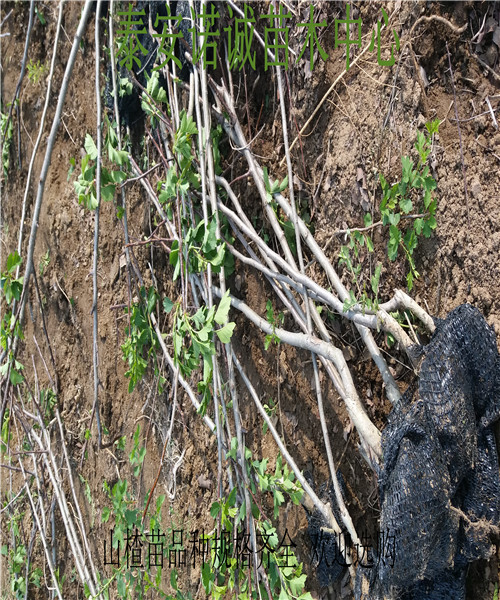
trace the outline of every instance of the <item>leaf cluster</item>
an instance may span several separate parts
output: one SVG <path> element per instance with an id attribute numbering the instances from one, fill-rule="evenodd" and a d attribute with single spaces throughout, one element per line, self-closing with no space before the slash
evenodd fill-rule
<path id="1" fill-rule="evenodd" d="M 298 504 L 304 492 L 278 453 L 274 474 L 268 471 L 268 459 L 252 460 L 252 452 L 247 448 L 239 449 L 237 439 L 233 437 L 227 457 L 238 463 L 238 453 L 244 451 L 250 495 L 250 510 L 253 516 L 256 530 L 257 553 L 262 566 L 266 571 L 271 593 L 282 600 L 294 599 L 311 600 L 310 594 L 304 591 L 306 577 L 292 549 L 293 541 L 285 535 L 280 542 L 276 527 L 261 514 L 261 510 L 256 497 L 258 492 L 272 494 L 275 520 L 279 515 L 280 507 L 285 503 L 285 494 L 289 496 L 294 503 Z M 202 567 L 202 581 L 206 592 L 212 599 L 218 599 L 235 589 L 239 592 L 238 599 L 247 600 L 255 596 L 250 594 L 249 572 L 252 581 L 253 569 L 241 569 L 241 560 L 237 555 L 249 552 L 249 541 L 245 542 L 249 537 L 245 530 L 247 508 L 244 500 L 238 504 L 237 488 L 233 488 L 227 498 L 223 498 L 213 503 L 210 510 L 211 517 L 219 520 L 220 530 L 231 534 L 214 540 L 217 529 L 206 537 L 211 542 L 211 560 Z M 263 587 L 262 594 L 266 593 Z"/>
<path id="2" fill-rule="evenodd" d="M 138 504 L 136 496 L 126 480 L 120 479 L 111 487 L 106 480 L 103 484 L 104 491 L 111 502 L 111 506 L 103 506 L 101 517 L 102 523 L 107 523 L 113 518 L 112 540 L 111 549 L 107 548 L 107 554 L 116 556 L 127 547 L 130 553 L 132 546 L 140 547 L 144 553 L 150 541 L 149 532 L 156 532 L 158 539 L 164 539 L 165 535 L 161 533 L 161 509 L 165 500 L 165 495 L 160 495 L 156 501 L 156 509 L 151 513 L 148 509 L 147 519 L 143 519 L 143 511 Z M 120 567 L 113 566 L 113 575 L 102 582 L 100 592 L 104 597 L 109 599 L 109 586 L 116 579 L 117 596 L 122 599 L 142 599 L 150 596 L 146 592 L 155 590 L 155 597 L 162 598 L 172 598 L 161 589 L 162 579 L 162 568 L 158 565 L 154 580 L 148 568 L 128 568 L 127 562 L 122 562 Z M 139 476 L 146 453 L 146 449 L 140 444 L 140 426 L 138 425 L 133 437 L 133 448 L 129 458 L 135 477 Z M 87 599 L 91 597 L 90 591 L 85 589 Z M 167 553 L 169 549 L 165 546 L 162 552 Z M 145 527 L 149 522 L 149 529 Z"/>
<path id="3" fill-rule="evenodd" d="M 402 179 L 391 186 L 382 174 L 379 175 L 382 191 L 382 199 L 380 203 L 380 212 L 382 224 L 388 231 L 389 237 L 387 245 L 388 258 L 392 261 L 396 259 L 401 248 L 408 262 L 407 287 L 411 290 L 415 280 L 419 276 L 413 256 L 420 236 L 428 238 L 437 225 L 435 214 L 437 206 L 433 193 L 437 186 L 436 182 L 430 173 L 428 162 L 432 147 L 433 135 L 438 132 L 439 120 L 426 124 L 427 134 L 418 131 L 415 147 L 418 155 L 417 163 L 407 156 L 402 157 Z M 339 264 L 344 265 L 357 289 L 349 289 L 349 296 L 344 303 L 344 312 L 359 304 L 364 309 L 377 311 L 379 302 L 379 288 L 382 265 L 378 262 L 368 282 L 363 277 L 362 261 L 364 256 L 374 253 L 373 239 L 366 231 L 352 230 L 348 235 L 348 242 L 340 247 Z M 369 229 L 381 223 L 373 224 L 372 217 L 368 212 L 364 218 L 364 228 Z"/>
<path id="4" fill-rule="evenodd" d="M 116 123 L 110 124 L 106 116 L 107 132 L 104 144 L 104 150 L 107 154 L 110 162 L 119 169 L 110 169 L 101 166 L 101 196 L 104 201 L 110 201 L 114 198 L 117 187 L 127 178 L 130 167 L 128 153 L 124 150 L 118 150 L 118 138 L 116 132 Z M 74 184 L 75 191 L 78 196 L 79 202 L 89 210 L 97 209 L 96 175 L 98 152 L 95 142 L 88 133 L 85 138 L 84 148 L 86 152 L 81 161 L 81 172 Z M 75 167 L 75 159 L 71 158 L 71 167 L 68 177 L 69 178 Z"/>
<path id="5" fill-rule="evenodd" d="M 33 85 L 37 85 L 44 75 L 47 69 L 47 66 L 38 60 L 36 62 L 30 59 L 26 66 L 28 74 L 28 78 Z"/>
<path id="6" fill-rule="evenodd" d="M 12 119 L 8 120 L 8 114 L 1 111 L 0 114 L 0 137 L 2 141 L 2 162 L 4 177 L 7 178 L 10 160 L 10 146 L 12 141 L 13 135 L 13 128 Z"/>
<path id="7" fill-rule="evenodd" d="M 370 288 L 362 277 L 362 272 L 361 253 L 364 247 L 371 254 L 374 250 L 373 243 L 371 237 L 359 231 L 354 231 L 350 234 L 348 244 L 341 246 L 339 258 L 339 264 L 344 265 L 350 274 L 357 288 L 357 296 L 351 288 L 349 291 L 349 297 L 344 301 L 343 310 L 346 311 L 358 304 L 364 309 L 377 310 L 379 301 L 378 294 L 382 265 L 378 263 L 370 279 Z M 371 224 L 371 215 L 365 214 L 365 223 Z"/>
<path id="8" fill-rule="evenodd" d="M 17 385 L 24 381 L 21 371 L 24 367 L 20 362 L 15 359 L 11 350 L 9 349 L 12 338 L 23 339 L 23 333 L 19 322 L 16 318 L 12 310 L 13 301 L 19 302 L 22 293 L 23 285 L 23 277 L 15 278 L 16 269 L 22 264 L 22 259 L 16 250 L 8 256 L 5 269 L 0 275 L 0 288 L 8 310 L 2 310 L 2 317 L 0 321 L 0 345 L 7 353 L 7 359 L 0 367 L 0 376 L 6 376 L 9 372 L 9 378 L 12 385 Z"/>
<path id="9" fill-rule="evenodd" d="M 265 340 L 264 345 L 266 352 L 273 343 L 277 345 L 281 342 L 279 338 L 276 334 L 274 329 L 279 328 L 283 325 L 284 319 L 284 315 L 282 311 L 275 317 L 274 311 L 271 300 L 267 300 L 266 305 L 266 310 L 267 320 L 272 326 L 272 333 L 265 336 Z"/>
<path id="10" fill-rule="evenodd" d="M 181 251 L 184 264 L 184 273 L 199 273 L 206 270 L 209 263 L 212 267 L 212 272 L 219 273 L 221 269 L 227 261 L 225 244 L 217 238 L 217 227 L 216 218 L 214 215 L 206 226 L 202 219 L 195 227 L 188 227 L 181 245 L 176 239 L 172 243 L 169 260 L 174 269 L 173 280 L 176 281 L 180 274 L 181 264 Z"/>
<path id="11" fill-rule="evenodd" d="M 173 339 L 174 361 L 179 368 L 182 375 L 187 377 L 203 363 L 203 378 L 198 384 L 198 389 L 202 394 L 202 403 L 200 411 L 204 415 L 211 395 L 210 386 L 212 379 L 212 358 L 215 353 L 215 346 L 214 333 L 222 343 L 229 343 L 235 326 L 235 322 L 227 322 L 231 302 L 228 290 L 221 299 L 217 308 L 202 306 L 192 315 L 181 310 L 180 303 L 174 303 L 167 298 L 164 299 L 163 306 L 168 315 L 175 307 L 173 330 Z M 216 325 L 222 326 L 218 329 Z"/>
<path id="12" fill-rule="evenodd" d="M 143 377 L 151 360 L 154 367 L 155 373 L 159 380 L 159 390 L 161 390 L 165 379 L 160 375 L 156 354 L 159 348 L 159 343 L 154 329 L 151 322 L 150 316 L 156 306 L 158 296 L 154 288 L 147 289 L 141 288 L 141 301 L 131 304 L 130 311 L 130 327 L 126 327 L 127 338 L 121 347 L 124 360 L 128 363 L 129 368 L 125 374 L 130 380 L 128 390 L 130 394 L 137 384 Z"/>
<path id="13" fill-rule="evenodd" d="M 155 126 L 161 112 L 160 105 L 167 102 L 167 97 L 166 92 L 160 84 L 159 71 L 153 71 L 147 81 L 146 88 L 146 92 L 143 91 L 141 97 L 141 107 L 145 114 L 150 117 L 152 126 Z"/>
<path id="14" fill-rule="evenodd" d="M 392 262 L 397 258 L 399 248 L 403 249 L 410 267 L 407 277 L 407 286 L 411 291 L 415 279 L 419 277 L 413 258 L 413 254 L 418 244 L 418 238 L 422 235 L 428 239 L 437 225 L 435 215 L 437 204 L 431 193 L 437 188 L 436 182 L 430 173 L 430 169 L 427 163 L 432 146 L 432 135 L 438 131 L 439 121 L 426 124 L 428 135 L 418 132 L 415 148 L 418 154 L 418 160 L 416 164 L 410 157 L 402 157 L 402 176 L 399 182 L 389 185 L 384 176 L 380 173 L 380 180 L 383 194 L 380 209 L 383 225 L 389 227 L 388 256 Z M 402 220 L 402 217 L 416 211 L 422 214 L 416 218 Z"/>
<path id="15" fill-rule="evenodd" d="M 167 215 L 171 220 L 172 214 L 170 203 L 180 195 L 186 195 L 190 189 L 198 190 L 200 186 L 200 178 L 198 173 L 193 167 L 194 154 L 192 148 L 192 137 L 198 133 L 198 131 L 192 117 L 188 117 L 184 110 L 181 114 L 181 118 L 178 130 L 174 133 L 173 153 L 178 163 L 170 166 L 167 172 L 167 176 L 165 181 L 158 184 L 159 194 L 159 200 L 162 205 L 166 206 L 168 211 Z"/>

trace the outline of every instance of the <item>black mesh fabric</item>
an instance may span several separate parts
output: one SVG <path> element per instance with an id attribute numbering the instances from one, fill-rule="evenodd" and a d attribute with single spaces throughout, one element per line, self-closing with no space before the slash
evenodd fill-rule
<path id="1" fill-rule="evenodd" d="M 384 592 L 384 587 L 378 578 L 378 572 L 359 568 L 356 573 L 355 592 L 355 600 L 465 600 L 465 580 L 466 574 L 465 569 L 459 569 L 447 570 L 442 573 L 433 581 L 423 580 L 404 589 L 393 587 Z"/>
<path id="2" fill-rule="evenodd" d="M 500 416 L 500 361 L 494 333 L 478 310 L 469 305 L 462 305 L 451 312 L 445 320 L 436 320 L 436 330 L 429 344 L 424 348 L 418 381 L 411 387 L 391 413 L 382 436 L 383 464 L 379 479 L 381 510 L 380 531 L 394 536 L 394 565 L 379 558 L 376 570 L 358 569 L 355 595 L 357 600 L 459 600 L 465 598 L 465 581 L 467 566 L 473 561 L 490 556 L 500 523 L 500 476 L 497 450 L 491 425 Z"/>
<path id="3" fill-rule="evenodd" d="M 500 525 L 500 485 L 498 455 L 493 431 L 489 427 L 478 433 L 478 457 L 474 468 L 464 482 L 453 502 L 466 515 L 467 519 L 462 518 L 459 538 L 458 551 L 454 561 L 456 565 L 465 566 L 477 558 L 488 556 L 491 548 L 491 535 L 495 533 L 494 527 Z"/>
<path id="4" fill-rule="evenodd" d="M 350 547 L 348 536 L 344 532 L 340 537 L 322 529 L 328 527 L 320 512 L 316 510 L 311 514 L 307 514 L 308 522 L 308 534 L 311 541 L 311 564 L 315 567 L 318 580 L 322 587 L 329 586 L 339 578 L 347 567 L 343 555 L 346 546 Z M 323 484 L 320 489 L 320 497 L 323 502 L 329 502 L 338 524 L 342 526 L 332 483 L 328 485 Z M 345 497 L 345 484 L 339 470 L 337 476 L 342 493 Z"/>
<path id="5" fill-rule="evenodd" d="M 465 600 L 465 579 L 466 573 L 464 569 L 445 570 L 436 577 L 432 581 L 426 580 L 419 582 L 409 589 L 405 591 L 395 590 L 392 591 L 392 597 L 402 600 Z"/>
<path id="6" fill-rule="evenodd" d="M 475 416 L 472 398 L 472 384 L 469 371 L 465 369 L 464 363 L 460 355 L 454 353 L 452 348 L 447 352 L 443 343 L 439 343 L 427 353 L 421 367 L 419 386 L 419 396 L 424 404 L 432 422 L 432 426 L 428 430 L 432 430 L 438 438 L 441 449 L 445 455 L 445 460 L 448 466 L 453 492 L 474 463 L 477 449 L 476 440 Z"/>
<path id="7" fill-rule="evenodd" d="M 499 399 L 500 381 L 500 359 L 497 348 L 495 332 L 484 319 L 479 310 L 468 304 L 464 304 L 451 311 L 445 320 L 436 320 L 437 327 L 430 344 L 424 349 L 427 356 L 432 353 L 431 359 L 434 363 L 439 360 L 440 354 L 458 356 L 463 369 L 472 380 L 472 397 L 476 417 L 482 428 L 488 426 L 500 417 L 500 403 Z M 432 368 L 431 363 L 427 362 L 427 367 Z"/>
<path id="8" fill-rule="evenodd" d="M 436 437 L 432 432 L 432 420 L 423 401 L 417 401 L 409 407 L 400 422 L 396 420 L 384 436 L 390 455 L 389 468 L 384 468 L 379 483 L 381 494 L 381 512 L 380 531 L 387 536 L 394 536 L 394 564 L 381 560 L 379 575 L 383 585 L 405 586 L 410 582 L 425 578 L 432 579 L 451 563 L 456 550 L 455 544 L 459 525 L 458 517 L 450 510 L 450 478 L 444 455 Z"/>

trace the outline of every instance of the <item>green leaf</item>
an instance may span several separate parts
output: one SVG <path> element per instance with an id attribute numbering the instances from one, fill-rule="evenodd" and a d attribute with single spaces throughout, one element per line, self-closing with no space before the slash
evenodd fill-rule
<path id="1" fill-rule="evenodd" d="M 98 204 L 97 199 L 93 192 L 88 193 L 90 194 L 83 194 L 79 196 L 79 203 L 84 205 L 88 210 L 94 210 L 97 208 Z"/>
<path id="2" fill-rule="evenodd" d="M 147 92 L 156 102 L 161 103 L 166 102 L 167 98 L 165 90 L 160 86 L 159 79 L 159 72 L 154 69 L 151 75 L 147 82 Z"/>
<path id="3" fill-rule="evenodd" d="M 430 190 L 426 190 L 424 194 L 424 205 L 427 210 L 432 200 L 432 196 Z"/>
<path id="4" fill-rule="evenodd" d="M 210 509 L 210 515 L 215 519 L 218 515 L 220 511 L 221 507 L 220 503 L 218 502 L 213 502 Z"/>
<path id="5" fill-rule="evenodd" d="M 171 301 L 168 297 L 165 297 L 163 301 L 163 306 L 166 313 L 167 314 L 169 314 L 174 306 L 175 303 Z"/>
<path id="6" fill-rule="evenodd" d="M 167 172 L 167 176 L 164 185 L 164 190 L 160 194 L 159 198 L 160 202 L 165 203 L 171 199 L 176 198 L 177 194 L 177 187 L 178 178 L 174 168 L 172 165 Z"/>
<path id="7" fill-rule="evenodd" d="M 108 172 L 110 178 L 110 182 L 117 183 L 122 183 L 127 177 L 126 173 L 122 171 L 110 171 L 112 172 Z"/>
<path id="8" fill-rule="evenodd" d="M 22 375 L 17 371 L 13 368 L 11 368 L 10 375 L 10 380 L 12 385 L 17 385 L 25 381 Z"/>
<path id="9" fill-rule="evenodd" d="M 171 587 L 175 590 L 177 591 L 178 589 L 177 578 L 177 572 L 174 568 L 171 572 L 170 579 Z"/>
<path id="10" fill-rule="evenodd" d="M 439 129 L 439 127 L 441 123 L 439 119 L 436 119 L 431 122 L 426 123 L 426 128 L 430 135 L 435 134 L 433 133 L 438 133 Z"/>
<path id="11" fill-rule="evenodd" d="M 110 161 L 120 166 L 129 164 L 128 152 L 123 150 L 117 150 L 110 144 L 108 144 L 108 153 Z"/>
<path id="12" fill-rule="evenodd" d="M 69 182 L 72 175 L 76 167 L 76 162 L 74 157 L 71 157 L 69 163 L 70 161 L 70 167 L 68 171 L 67 182 Z"/>
<path id="13" fill-rule="evenodd" d="M 390 225 L 390 238 L 388 244 L 388 256 L 391 261 L 395 261 L 398 251 L 398 249 L 401 238 L 401 233 L 395 225 Z"/>
<path id="14" fill-rule="evenodd" d="M 221 244 L 219 248 L 215 257 L 209 261 L 214 267 L 219 267 L 223 265 L 224 263 L 225 258 L 226 254 L 226 249 L 225 245 Z"/>
<path id="15" fill-rule="evenodd" d="M 203 239 L 202 249 L 205 254 L 207 254 L 215 250 L 218 242 L 216 234 L 217 224 L 214 217 L 209 224 L 208 228 L 205 231 Z"/>
<path id="16" fill-rule="evenodd" d="M 199 329 L 202 327 L 206 320 L 206 307 L 202 306 L 197 311 L 191 318 L 191 319 Z"/>
<path id="17" fill-rule="evenodd" d="M 373 293 L 377 296 L 378 295 L 378 291 L 381 272 L 382 265 L 379 263 L 376 268 L 375 272 L 371 278 L 371 285 Z"/>
<path id="18" fill-rule="evenodd" d="M 117 590 L 118 594 L 121 598 L 125 598 L 126 596 L 126 588 L 127 590 L 126 582 L 124 578 L 123 574 L 120 573 L 117 578 Z"/>
<path id="19" fill-rule="evenodd" d="M 436 220 L 434 216 L 430 216 L 424 223 L 423 229 L 423 233 L 426 238 L 429 238 L 432 233 L 432 230 L 436 228 L 437 224 Z"/>
<path id="20" fill-rule="evenodd" d="M 36 6 L 35 8 L 35 12 L 40 22 L 43 26 L 46 24 L 46 21 L 44 17 L 43 12 L 42 14 Z"/>
<path id="21" fill-rule="evenodd" d="M 112 184 L 101 187 L 101 194 L 103 201 L 109 202 L 113 200 L 115 193 L 116 186 L 113 184 Z"/>
<path id="22" fill-rule="evenodd" d="M 13 273 L 17 267 L 17 266 L 21 264 L 22 260 L 16 249 L 15 251 L 8 256 L 6 266 L 6 271 L 9 273 Z"/>
<path id="23" fill-rule="evenodd" d="M 181 118 L 180 129 L 181 133 L 188 135 L 196 135 L 198 132 L 195 122 L 191 116 L 188 117 L 186 112 L 183 110 L 181 114 Z"/>
<path id="24" fill-rule="evenodd" d="M 406 183 L 410 181 L 411 174 L 413 166 L 413 160 L 412 160 L 408 157 L 402 157 L 402 181 Z"/>
<path id="25" fill-rule="evenodd" d="M 228 497 L 227 502 L 228 506 L 233 507 L 235 506 L 236 499 L 237 489 L 235 486 L 231 491 Z"/>
<path id="26" fill-rule="evenodd" d="M 303 574 L 290 580 L 290 587 L 291 591 L 294 596 L 298 596 L 302 591 L 303 590 L 306 579 L 306 574 Z"/>
<path id="27" fill-rule="evenodd" d="M 202 569 L 202 579 L 203 585 L 205 589 L 206 594 L 210 595 L 212 588 L 214 575 L 212 574 L 211 567 L 210 563 L 204 563 Z"/>
<path id="28" fill-rule="evenodd" d="M 230 340 L 234 329 L 235 327 L 235 322 L 231 322 L 226 324 L 222 329 L 216 330 L 216 333 L 222 343 L 229 343 Z"/>
<path id="29" fill-rule="evenodd" d="M 407 276 L 407 286 L 409 291 L 411 291 L 413 287 L 414 277 L 414 275 L 411 269 L 410 270 Z"/>
<path id="30" fill-rule="evenodd" d="M 285 234 L 286 239 L 292 253 L 296 256 L 297 254 L 296 245 L 296 241 L 295 228 L 291 220 L 286 221 L 282 222 L 283 230 Z"/>
<path id="31" fill-rule="evenodd" d="M 125 78 L 120 77 L 119 80 L 119 96 L 122 97 L 129 95 L 131 95 L 133 90 L 133 85 L 132 83 L 128 77 L 123 77 Z"/>
<path id="32" fill-rule="evenodd" d="M 92 137 L 87 133 L 85 138 L 84 147 L 86 151 L 86 152 L 92 160 L 96 160 L 98 155 L 98 151 Z"/>
<path id="33" fill-rule="evenodd" d="M 261 475 L 264 476 L 267 468 L 268 460 L 270 459 L 266 458 L 259 462 L 258 470 Z"/>
<path id="34" fill-rule="evenodd" d="M 278 600 L 289 600 L 289 596 L 288 595 L 285 587 L 283 586 L 281 586 L 281 588 Z"/>
<path id="35" fill-rule="evenodd" d="M 418 244 L 418 239 L 416 233 L 414 229 L 408 229 L 404 237 L 404 244 L 407 249 L 409 254 L 412 255 L 414 251 Z"/>
<path id="36" fill-rule="evenodd" d="M 230 294 L 230 290 L 227 290 L 221 299 L 218 307 L 214 317 L 215 322 L 222 326 L 226 322 L 231 304 L 231 300 L 229 296 Z"/>
<path id="37" fill-rule="evenodd" d="M 391 225 L 397 226 L 399 224 L 401 215 L 398 213 L 390 213 L 388 216 L 388 223 Z"/>
<path id="38" fill-rule="evenodd" d="M 285 176 L 285 177 L 279 186 L 279 192 L 283 192 L 288 186 L 288 176 Z"/>
<path id="39" fill-rule="evenodd" d="M 405 214 L 409 214 L 413 208 L 413 204 L 410 198 L 401 198 L 399 204 L 401 211 Z"/>
<path id="40" fill-rule="evenodd" d="M 244 501 L 243 501 L 240 507 L 237 522 L 240 523 L 245 519 L 246 513 L 246 505 Z"/>
<path id="41" fill-rule="evenodd" d="M 269 192 L 271 191 L 271 186 L 269 180 L 268 172 L 267 167 L 263 167 L 263 175 L 265 186 L 266 191 Z"/>

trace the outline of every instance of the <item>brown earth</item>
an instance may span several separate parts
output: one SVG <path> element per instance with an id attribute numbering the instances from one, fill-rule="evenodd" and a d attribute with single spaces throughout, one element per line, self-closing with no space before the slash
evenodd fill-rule
<path id="1" fill-rule="evenodd" d="M 415 262 L 421 275 L 411 295 L 433 315 L 442 316 L 464 301 L 477 306 L 490 324 L 500 331 L 500 178 L 500 133 L 487 104 L 488 97 L 494 110 L 500 105 L 500 72 L 492 22 L 499 26 L 500 9 L 496 3 L 478 2 L 432 4 L 395 1 L 383 4 L 402 41 L 394 67 L 379 66 L 371 51 L 341 77 L 292 154 L 302 205 L 312 216 L 316 238 L 335 265 L 343 239 L 336 230 L 363 226 L 363 213 L 372 211 L 377 221 L 380 198 L 379 171 L 391 182 L 400 177 L 402 155 L 414 155 L 415 136 L 427 120 L 442 121 L 431 165 L 438 185 L 437 228 L 432 237 L 419 245 Z M 101 206 L 99 270 L 99 334 L 101 419 L 111 438 L 127 436 L 127 452 L 98 450 L 95 423 L 89 443 L 84 443 L 93 403 L 92 342 L 92 267 L 94 216 L 80 206 L 67 172 L 74 156 L 78 166 L 86 133 L 96 132 L 93 31 L 92 19 L 71 82 L 49 172 L 38 228 L 35 263 L 48 336 L 55 355 L 61 407 L 74 467 L 90 485 L 94 506 L 88 505 L 81 485 L 81 504 L 88 509 L 87 533 L 97 555 L 102 559 L 102 540 L 110 531 L 100 523 L 100 511 L 107 502 L 101 484 L 132 476 L 128 460 L 133 433 L 140 422 L 148 452 L 137 493 L 142 498 L 156 476 L 162 449 L 158 429 L 167 430 L 170 397 L 157 395 L 153 380 L 145 381 L 130 394 L 120 347 L 125 339 L 126 316 L 118 306 L 128 303 L 127 277 L 119 262 L 124 250 L 123 229 L 112 203 Z M 236 314 L 235 345 L 262 400 L 279 397 L 278 428 L 300 467 L 311 474 L 318 487 L 329 475 L 321 438 L 312 367 L 307 353 L 280 345 L 264 350 L 264 336 Z M 217 444 L 183 395 L 174 430 L 179 455 L 186 452 L 176 476 L 175 496 L 165 514 L 172 526 L 187 532 L 214 526 L 208 510 L 217 497 Z M 25 77 L 14 127 L 15 132 L 8 177 L 3 184 L 1 215 L 1 264 L 16 246 L 28 165 L 45 98 L 47 70 L 38 84 Z M 330 58 L 316 61 L 312 74 L 305 60 L 288 69 L 286 82 L 293 124 L 292 140 L 335 80 L 345 71 L 345 49 L 333 47 L 333 22 L 346 14 L 343 2 L 314 2 L 318 16 L 329 24 L 319 37 Z M 372 529 L 378 515 L 376 484 L 359 456 L 346 412 L 326 377 L 322 382 L 335 458 L 349 487 L 348 504 L 359 530 Z M 242 99 L 241 113 L 251 139 L 258 131 L 252 149 L 276 179 L 285 177 L 277 85 L 271 72 L 264 73 L 248 100 L 248 116 Z M 382 428 L 390 407 L 377 371 L 349 326 L 332 319 L 328 326 L 345 352 L 360 395 L 375 423 Z M 1 30 L 11 35 L 2 39 L 2 111 L 15 93 L 24 45 L 30 4 L 5 2 L 0 18 L 13 11 Z M 321 590 L 309 565 L 309 547 L 304 510 L 290 504 L 280 518 L 279 529 L 291 532 L 309 577 L 306 588 L 316 597 L 341 597 L 339 592 Z M 21 362 L 35 365 L 41 383 L 48 380 L 34 338 L 47 358 L 48 348 L 42 332 L 39 299 L 32 293 Z M 259 314 L 264 316 L 271 289 L 259 274 L 238 265 L 229 286 Z M 273 467 L 277 450 L 271 434 L 261 435 L 262 421 L 240 385 L 246 442 L 255 457 L 269 457 Z M 28 58 L 50 65 L 58 5 L 47 2 L 39 4 L 47 25 L 36 19 Z M 498 545 L 494 557 L 470 567 L 467 599 L 492 600 L 498 579 L 500 552 Z M 49 113 L 53 114 L 71 42 L 80 16 L 81 3 L 67 3 Z M 130 239 L 139 240 L 151 231 L 150 206 L 137 182 L 128 187 Z M 374 234 L 377 255 L 383 260 L 381 298 L 389 298 L 396 287 L 404 288 L 407 265 L 402 260 L 391 264 L 384 255 L 387 236 L 379 227 Z M 136 253 L 141 264 L 154 259 L 160 294 L 175 294 L 166 257 L 139 248 Z M 373 25 L 381 17 L 381 3 L 354 3 L 352 17 L 363 19 L 363 49 Z M 404 389 L 411 377 L 399 354 L 387 348 L 381 334 L 377 337 Z M 204 595 L 197 568 L 180 571 L 180 587 L 198 597 Z M 258 200 L 252 187 L 243 182 L 239 190 L 248 211 L 260 219 Z M 35 163 L 28 201 L 33 202 L 44 152 L 43 142 Z M 231 179 L 245 172 L 241 160 L 228 153 L 226 164 L 234 169 Z M 293 4 L 295 23 L 307 18 L 308 2 Z M 163 492 L 172 482 L 168 472 L 176 458 L 171 456 L 159 482 Z M 448 21 L 421 22 L 412 30 L 411 47 L 407 43 L 411 28 L 422 15 L 442 17 Z M 311 255 L 307 274 L 327 285 Z M 39 265 L 48 251 L 50 260 L 41 275 Z M 64 557 L 65 539 L 60 539 L 58 552 Z M 66 598 L 84 597 L 68 588 Z M 290 38 L 290 47 L 297 52 L 299 40 Z M 247 83 L 250 91 L 256 76 L 250 72 Z M 32 224 L 29 215 L 24 226 L 26 236 Z M 453 82 L 449 71 L 447 45 L 453 70 Z M 358 181 L 360 171 L 364 177 L 362 195 Z"/>

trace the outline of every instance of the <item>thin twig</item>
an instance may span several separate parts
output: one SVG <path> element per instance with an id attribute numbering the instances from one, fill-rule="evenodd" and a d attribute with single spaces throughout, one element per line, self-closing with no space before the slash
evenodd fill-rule
<path id="1" fill-rule="evenodd" d="M 62 20 L 63 8 L 65 0 L 61 0 L 59 7 L 59 12 L 51 62 L 48 78 L 48 83 L 44 106 L 40 122 L 39 132 L 33 148 L 27 174 L 25 188 L 18 240 L 18 252 L 20 256 L 22 252 L 23 231 L 25 220 L 27 200 L 29 194 L 31 177 L 38 148 L 42 137 L 45 124 L 45 120 L 51 95 L 52 81 L 55 68 L 57 52 Z M 16 278 L 19 278 L 19 264 L 16 270 Z"/>
<path id="2" fill-rule="evenodd" d="M 79 49 L 80 41 L 86 28 L 87 22 L 92 9 L 92 0 L 86 0 L 84 8 L 82 12 L 80 22 L 75 36 L 58 97 L 58 101 L 50 133 L 47 140 L 47 147 L 39 179 L 38 191 L 33 211 L 31 232 L 28 247 L 27 257 L 23 283 L 23 289 L 19 312 L 21 325 L 24 324 L 25 307 L 28 299 L 28 293 L 31 276 L 34 268 L 33 259 L 38 223 L 48 171 L 51 163 L 52 154 L 60 122 L 65 99 L 74 65 Z"/>
<path id="3" fill-rule="evenodd" d="M 96 129 L 97 143 L 96 178 L 96 203 L 94 228 L 93 271 L 93 297 L 91 313 L 93 314 L 93 363 L 94 385 L 94 400 L 89 427 L 91 429 L 94 413 L 96 416 L 96 422 L 98 433 L 98 441 L 99 449 L 102 445 L 102 433 L 100 417 L 99 396 L 99 386 L 100 382 L 99 378 L 98 357 L 98 279 L 97 275 L 98 263 L 99 237 L 99 226 L 101 195 L 101 172 L 102 138 L 101 126 L 102 122 L 101 109 L 100 84 L 100 54 L 99 50 L 100 46 L 100 20 L 98 17 L 100 10 L 102 0 L 98 0 L 96 9 L 95 32 L 95 79 L 96 101 L 97 131 Z"/>
<path id="4" fill-rule="evenodd" d="M 250 393 L 255 404 L 259 412 L 266 423 L 281 453 L 295 475 L 307 495 L 318 510 L 335 531 L 336 533 L 340 534 L 341 530 L 333 514 L 329 505 L 325 505 L 318 497 L 305 478 L 283 443 L 270 418 L 259 399 L 258 395 L 246 374 L 239 360 L 233 350 L 233 360 L 235 365 L 239 372 L 242 379 Z"/>
<path id="5" fill-rule="evenodd" d="M 118 90 L 116 74 L 116 67 L 114 49 L 114 36 L 113 29 L 115 0 L 111 0 L 109 26 L 109 43 L 111 66 L 115 118 L 117 125 L 116 129 L 118 142 L 118 150 L 122 152 L 122 143 L 120 123 L 120 117 L 118 103 Z M 123 214 L 122 218 L 125 243 L 125 253 L 127 268 L 128 313 L 127 311 L 129 331 L 131 330 L 130 325 L 130 316 L 131 312 L 130 307 L 132 295 L 131 286 L 131 281 L 132 263 L 129 249 L 127 245 L 129 241 L 127 210 L 125 189 L 120 188 L 121 207 Z"/>
<path id="6" fill-rule="evenodd" d="M 55 570 L 49 548 L 37 513 L 32 495 L 28 485 L 25 485 L 31 508 L 32 514 L 35 520 L 36 525 L 40 534 L 40 540 L 41 540 L 47 562 L 52 578 L 53 585 L 59 599 L 63 600 L 55 572 Z M 25 471 L 20 460 L 21 469 Z M 26 473 L 24 472 L 24 476 L 26 481 Z"/>
<path id="7" fill-rule="evenodd" d="M 158 481 L 163 467 L 163 463 L 167 447 L 170 442 L 173 426 L 174 417 L 176 408 L 177 400 L 178 374 L 179 375 L 178 369 L 175 370 L 174 377 L 174 381 L 173 400 L 171 422 L 168 434 L 166 436 L 162 452 L 156 477 L 154 482 L 152 486 L 144 509 L 142 517 L 142 523 L 144 523 L 151 500 Z"/>
<path id="8" fill-rule="evenodd" d="M 483 60 L 476 54 L 472 54 L 473 57 L 478 61 L 480 65 L 488 71 L 490 75 L 492 75 L 494 79 L 498 82 L 500 82 L 500 75 L 497 74 L 495 70 L 491 67 Z"/>
<path id="9" fill-rule="evenodd" d="M 21 70 L 14 96 L 10 105 L 4 128 L 4 133 L 1 142 L 2 150 L 4 145 L 8 130 L 8 128 L 12 115 L 13 108 L 17 105 L 16 101 L 19 97 L 20 92 L 26 68 L 30 39 L 32 31 L 35 11 L 35 4 L 34 0 L 31 0 L 30 9 L 29 20 L 26 34 L 24 51 L 21 66 Z"/>

